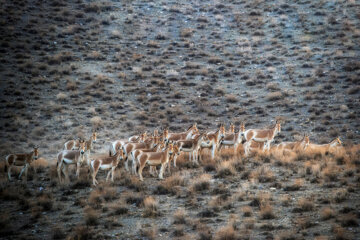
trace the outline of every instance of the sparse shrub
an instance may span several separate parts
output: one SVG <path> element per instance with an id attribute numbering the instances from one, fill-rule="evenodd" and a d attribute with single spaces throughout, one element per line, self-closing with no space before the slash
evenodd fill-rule
<path id="1" fill-rule="evenodd" d="M 242 207 L 243 216 L 246 217 L 251 217 L 252 215 L 252 208 L 249 206 L 246 206 Z"/>
<path id="2" fill-rule="evenodd" d="M 229 226 L 222 227 L 216 232 L 215 237 L 216 240 L 235 240 L 237 239 L 237 235 L 235 230 L 233 226 L 231 225 L 227 225 Z"/>
<path id="3" fill-rule="evenodd" d="M 50 211 L 52 209 L 53 205 L 53 200 L 52 195 L 48 193 L 49 194 L 43 194 L 38 197 L 37 202 L 38 205 L 41 206 L 44 211 Z"/>
<path id="4" fill-rule="evenodd" d="M 61 92 L 56 95 L 57 100 L 62 101 L 66 100 L 68 98 L 67 94 Z"/>
<path id="5" fill-rule="evenodd" d="M 52 229 L 52 237 L 54 240 L 57 239 L 55 240 L 60 239 L 64 239 L 66 236 L 64 232 L 64 229 L 62 227 L 58 226 Z"/>
<path id="6" fill-rule="evenodd" d="M 154 226 L 153 228 L 145 229 L 141 228 L 140 231 L 141 236 L 145 238 L 146 239 L 152 240 L 157 239 L 157 230 Z"/>
<path id="7" fill-rule="evenodd" d="M 181 29 L 180 36 L 184 38 L 186 38 L 191 37 L 194 31 L 194 29 L 190 28 L 183 28 L 185 29 Z"/>
<path id="8" fill-rule="evenodd" d="M 321 209 L 320 214 L 322 220 L 327 220 L 334 217 L 335 215 L 335 213 L 333 209 L 329 207 L 323 207 L 325 208 Z"/>
<path id="9" fill-rule="evenodd" d="M 101 127 L 103 124 L 102 118 L 99 116 L 94 116 L 96 117 L 92 117 L 90 120 L 91 123 L 95 129 Z"/>
<path id="10" fill-rule="evenodd" d="M 267 204 L 261 204 L 260 209 L 260 215 L 262 219 L 271 219 L 275 218 L 275 214 L 274 214 L 272 206 L 270 204 L 266 203 Z"/>
<path id="11" fill-rule="evenodd" d="M 299 207 L 301 211 L 310 211 L 314 209 L 314 203 L 311 201 L 304 198 L 300 198 L 298 201 L 298 207 Z"/>
<path id="12" fill-rule="evenodd" d="M 201 192 L 209 189 L 210 187 L 210 180 L 211 176 L 207 174 L 203 174 L 193 183 L 192 188 L 195 192 Z"/>
<path id="13" fill-rule="evenodd" d="M 255 170 L 251 173 L 251 177 L 254 178 L 258 179 L 258 181 L 262 183 L 269 182 L 273 181 L 275 178 L 273 173 L 267 166 L 263 166 Z"/>
<path id="14" fill-rule="evenodd" d="M 158 204 L 156 200 L 152 197 L 150 196 L 145 198 L 143 203 L 144 207 L 143 217 L 156 217 L 160 215 L 160 214 L 158 210 Z"/>
<path id="15" fill-rule="evenodd" d="M 224 97 L 226 97 L 226 101 L 230 103 L 234 103 L 238 102 L 237 96 L 232 94 L 228 94 Z"/>
<path id="16" fill-rule="evenodd" d="M 303 229 L 306 229 L 312 227 L 314 224 L 309 217 L 299 217 L 301 218 L 297 218 L 296 221 L 299 226 Z"/>
<path id="17" fill-rule="evenodd" d="M 184 209 L 180 209 L 176 211 L 173 216 L 174 220 L 173 223 L 176 224 L 186 224 L 186 213 Z"/>
<path id="18" fill-rule="evenodd" d="M 271 101 L 275 101 L 283 99 L 284 96 L 283 95 L 281 92 L 277 91 L 278 92 L 273 92 L 268 94 L 267 97 L 268 100 Z"/>
<path id="19" fill-rule="evenodd" d="M 341 189 L 339 190 L 338 190 L 333 193 L 334 197 L 334 202 L 336 203 L 340 203 L 344 201 L 345 201 L 349 194 L 346 189 Z"/>
<path id="20" fill-rule="evenodd" d="M 174 232 L 173 230 L 173 234 L 171 234 L 175 237 L 180 237 L 184 236 L 184 227 L 182 226 L 176 226 Z"/>
<path id="21" fill-rule="evenodd" d="M 87 226 L 88 225 L 93 226 L 98 224 L 99 214 L 93 209 L 89 207 L 87 209 L 86 207 L 84 211 L 85 217 L 85 221 Z"/>
<path id="22" fill-rule="evenodd" d="M 217 172 L 216 177 L 218 177 L 225 178 L 223 177 L 234 175 L 236 171 L 235 170 L 233 166 L 231 161 L 223 161 L 225 162 L 220 162 L 220 163 L 217 167 Z"/>

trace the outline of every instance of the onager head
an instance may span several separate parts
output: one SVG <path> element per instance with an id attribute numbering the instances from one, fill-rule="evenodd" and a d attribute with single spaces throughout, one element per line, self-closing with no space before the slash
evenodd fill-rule
<path id="1" fill-rule="evenodd" d="M 224 124 L 221 124 L 220 127 L 219 132 L 220 130 L 220 138 L 223 138 L 225 135 L 225 129 Z"/>
<path id="2" fill-rule="evenodd" d="M 230 132 L 231 133 L 235 133 L 235 125 L 232 123 L 230 123 L 229 133 Z"/>
<path id="3" fill-rule="evenodd" d="M 79 141 L 79 146 L 80 144 L 79 149 L 81 154 L 83 155 L 85 152 L 86 144 L 85 140 L 81 139 Z"/>
<path id="4" fill-rule="evenodd" d="M 95 143 L 96 143 L 97 135 L 96 131 L 95 133 L 94 131 L 92 134 L 92 142 Z"/>
<path id="5" fill-rule="evenodd" d="M 332 141 L 331 145 L 334 146 L 341 146 L 342 144 L 342 143 L 339 137 L 338 137 Z"/>
<path id="6" fill-rule="evenodd" d="M 169 132 L 168 128 L 165 128 L 163 132 L 163 136 L 161 137 L 163 137 L 163 141 L 168 142 L 168 138 Z"/>
<path id="7" fill-rule="evenodd" d="M 38 147 L 34 147 L 33 153 L 34 151 L 33 159 L 36 160 L 38 159 L 39 154 Z"/>
<path id="8" fill-rule="evenodd" d="M 310 140 L 308 135 L 304 135 L 304 137 L 302 141 L 305 145 L 304 144 L 304 149 L 306 149 L 310 143 Z"/>
<path id="9" fill-rule="evenodd" d="M 276 121 L 275 129 L 279 134 L 281 131 L 281 124 L 279 120 Z"/>

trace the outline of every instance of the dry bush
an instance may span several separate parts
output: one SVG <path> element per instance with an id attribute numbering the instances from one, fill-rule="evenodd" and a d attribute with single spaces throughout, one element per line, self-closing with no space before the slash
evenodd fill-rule
<path id="1" fill-rule="evenodd" d="M 184 28 L 182 29 L 181 29 L 180 33 L 180 37 L 187 38 L 192 36 L 194 31 L 194 29 L 190 28 Z"/>
<path id="2" fill-rule="evenodd" d="M 158 232 L 156 227 L 154 225 L 154 227 L 146 229 L 141 228 L 140 231 L 140 235 L 146 239 L 152 240 L 157 239 L 157 232 Z"/>
<path id="3" fill-rule="evenodd" d="M 335 213 L 333 209 L 329 207 L 325 207 L 321 209 L 320 214 L 322 220 L 327 220 L 333 218 L 335 215 Z"/>
<path id="4" fill-rule="evenodd" d="M 268 203 L 264 203 L 266 204 L 261 204 L 260 209 L 260 215 L 262 219 L 271 219 L 275 218 L 275 214 L 274 214 L 272 206 Z"/>
<path id="5" fill-rule="evenodd" d="M 238 237 L 235 230 L 233 226 L 229 224 L 228 226 L 221 227 L 215 234 L 215 240 L 236 240 Z"/>
<path id="6" fill-rule="evenodd" d="M 93 234 L 91 230 L 90 230 L 88 226 L 85 226 L 79 225 L 75 227 L 71 235 L 66 237 L 68 238 L 66 239 L 73 240 L 78 240 L 93 239 Z"/>
<path id="7" fill-rule="evenodd" d="M 187 215 L 185 210 L 184 209 L 180 209 L 178 210 L 174 213 L 173 218 L 174 219 L 173 224 L 185 224 L 187 223 L 186 219 Z"/>
<path id="8" fill-rule="evenodd" d="M 333 201 L 336 203 L 340 203 L 344 201 L 348 198 L 349 194 L 346 189 L 340 189 L 333 192 Z"/>
<path id="9" fill-rule="evenodd" d="M 210 187 L 210 185 L 211 175 L 207 174 L 202 174 L 202 175 L 195 179 L 192 184 L 191 189 L 192 191 L 197 192 L 202 192 L 209 189 Z"/>
<path id="10" fill-rule="evenodd" d="M 291 196 L 288 194 L 284 195 L 283 194 L 280 198 L 281 205 L 284 206 L 289 206 L 291 202 Z"/>
<path id="11" fill-rule="evenodd" d="M 65 232 L 63 228 L 61 226 L 57 226 L 53 228 L 52 231 L 52 239 L 65 239 L 66 236 L 64 232 Z"/>
<path id="12" fill-rule="evenodd" d="M 161 186 L 164 190 L 167 193 L 165 194 L 170 193 L 174 194 L 177 192 L 178 188 L 178 186 L 186 186 L 188 181 L 187 181 L 185 177 L 181 175 L 182 174 L 178 172 L 174 174 L 167 178 L 163 181 L 161 183 L 159 186 Z"/>
<path id="13" fill-rule="evenodd" d="M 251 173 L 251 178 L 257 179 L 259 182 L 263 183 L 267 182 L 271 182 L 275 180 L 275 177 L 273 172 L 267 166 L 263 166 L 255 170 Z"/>
<path id="14" fill-rule="evenodd" d="M 227 94 L 226 96 L 225 94 L 226 101 L 230 103 L 234 103 L 238 102 L 237 96 L 232 94 Z"/>
<path id="15" fill-rule="evenodd" d="M 268 94 L 266 98 L 267 98 L 268 101 L 275 101 L 280 100 L 284 98 L 284 95 L 279 91 L 275 92 L 272 92 Z"/>
<path id="16" fill-rule="evenodd" d="M 145 198 L 143 202 L 144 208 L 143 216 L 146 217 L 156 217 L 160 215 L 160 213 L 158 209 L 158 202 L 151 196 L 149 196 Z"/>
<path id="17" fill-rule="evenodd" d="M 303 228 L 303 230 L 311 227 L 314 225 L 309 217 L 300 217 L 296 219 L 297 226 L 298 224 L 302 230 Z"/>
<path id="18" fill-rule="evenodd" d="M 233 166 L 231 161 L 222 161 L 224 162 L 220 162 L 217 166 L 217 172 L 216 177 L 220 177 L 223 178 L 227 176 L 231 176 L 235 174 L 236 172 L 234 167 Z"/>
<path id="19" fill-rule="evenodd" d="M 101 117 L 99 116 L 95 116 L 91 118 L 90 121 L 94 129 L 96 129 L 102 126 L 103 125 L 103 121 Z"/>
<path id="20" fill-rule="evenodd" d="M 244 218 L 245 217 L 251 217 L 253 213 L 252 208 L 249 206 L 245 206 L 241 209 L 243 213 Z"/>
<path id="21" fill-rule="evenodd" d="M 67 94 L 61 92 L 56 95 L 57 100 L 62 101 L 66 100 L 68 98 Z"/>
<path id="22" fill-rule="evenodd" d="M 337 218 L 337 219 L 340 223 L 342 227 L 358 227 L 359 225 L 357 221 L 357 217 L 356 214 L 352 213 L 347 213 L 349 214 L 346 214 Z"/>
<path id="23" fill-rule="evenodd" d="M 335 239 L 338 240 L 347 240 L 354 239 L 352 233 L 351 233 L 344 228 L 336 224 L 335 223 L 332 227 L 332 231 L 335 235 Z"/>
<path id="24" fill-rule="evenodd" d="M 33 162 L 31 165 L 32 168 L 34 169 L 36 173 L 40 173 L 44 172 L 47 167 L 48 167 L 48 161 L 45 159 L 41 157 L 34 161 Z"/>
<path id="25" fill-rule="evenodd" d="M 302 212 L 311 211 L 314 209 L 314 203 L 312 201 L 305 198 L 300 198 L 297 203 L 299 208 L 298 210 Z"/>
<path id="26" fill-rule="evenodd" d="M 296 179 L 293 184 L 288 186 L 284 187 L 284 191 L 296 191 L 301 190 L 299 189 L 303 186 L 304 180 L 302 179 Z"/>
<path id="27" fill-rule="evenodd" d="M 330 164 L 328 166 L 323 169 L 322 168 L 321 174 L 325 181 L 330 182 L 339 180 L 338 179 L 338 175 L 340 171 L 339 172 L 340 168 L 334 165 Z"/>
<path id="28" fill-rule="evenodd" d="M 49 211 L 51 210 L 53 206 L 54 200 L 51 193 L 43 193 L 37 198 L 36 202 L 38 206 L 42 207 L 43 211 Z"/>
<path id="29" fill-rule="evenodd" d="M 86 225 L 91 226 L 97 225 L 98 223 L 99 215 L 100 214 L 96 212 L 93 208 L 89 207 L 88 207 L 84 209 L 84 216 L 86 224 Z"/>

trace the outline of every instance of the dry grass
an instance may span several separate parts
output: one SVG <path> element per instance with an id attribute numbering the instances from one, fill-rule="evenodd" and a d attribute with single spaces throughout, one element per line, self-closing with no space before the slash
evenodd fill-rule
<path id="1" fill-rule="evenodd" d="M 234 228 L 232 225 L 228 225 L 228 226 L 221 227 L 215 234 L 215 238 L 213 239 L 220 240 L 234 240 L 238 237 Z"/>
<path id="2" fill-rule="evenodd" d="M 156 217 L 160 215 L 160 213 L 158 207 L 158 203 L 154 197 L 150 196 L 148 197 L 146 197 L 143 202 L 144 208 L 143 216 L 146 217 Z"/>
<path id="3" fill-rule="evenodd" d="M 207 174 L 203 174 L 197 178 L 193 182 L 191 188 L 192 191 L 197 192 L 202 192 L 208 190 L 210 187 L 210 183 L 211 175 Z"/>
<path id="4" fill-rule="evenodd" d="M 263 183 L 267 182 L 271 182 L 275 180 L 275 177 L 273 172 L 267 166 L 263 166 L 255 170 L 251 173 L 251 178 L 257 179 L 259 182 Z"/>
<path id="5" fill-rule="evenodd" d="M 84 209 L 84 216 L 86 224 L 86 225 L 91 226 L 98 225 L 99 217 L 99 213 L 98 213 L 93 209 L 89 207 Z"/>
<path id="6" fill-rule="evenodd" d="M 262 219 L 271 219 L 275 218 L 275 215 L 273 211 L 273 207 L 268 203 L 264 203 L 266 204 L 261 204 L 260 209 L 260 215 Z"/>
<path id="7" fill-rule="evenodd" d="M 297 205 L 298 203 L 299 210 L 304 211 L 302 212 L 312 211 L 314 208 L 315 207 L 313 201 L 309 200 L 305 198 L 301 198 L 299 199 Z"/>
<path id="8" fill-rule="evenodd" d="M 333 218 L 335 216 L 335 212 L 332 208 L 328 207 L 325 207 L 321 209 L 320 214 L 322 220 L 327 220 Z"/>

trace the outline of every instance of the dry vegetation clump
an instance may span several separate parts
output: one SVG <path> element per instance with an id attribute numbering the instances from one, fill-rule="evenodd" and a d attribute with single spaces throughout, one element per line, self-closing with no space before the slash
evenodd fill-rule
<path id="1" fill-rule="evenodd" d="M 334 224 L 331 230 L 334 235 L 335 235 L 335 239 L 340 240 L 347 240 L 354 239 L 352 233 L 351 233 L 344 228 L 336 224 Z"/>
<path id="2" fill-rule="evenodd" d="M 312 211 L 314 208 L 315 207 L 313 201 L 311 200 L 309 200 L 305 198 L 300 198 L 297 203 L 298 206 L 299 207 L 294 209 L 295 212 L 303 212 Z"/>
<path id="3" fill-rule="evenodd" d="M 154 192 L 154 194 L 174 194 L 179 193 L 180 190 L 179 187 L 183 187 L 187 185 L 188 180 L 182 175 L 178 172 L 174 174 L 173 174 L 165 179 L 166 180 L 162 181 L 160 185 L 158 185 Z"/>
<path id="4" fill-rule="evenodd" d="M 211 175 L 207 174 L 203 174 L 194 180 L 194 181 L 191 187 L 191 190 L 195 192 L 202 192 L 208 190 L 209 190 L 210 186 Z"/>
<path id="5" fill-rule="evenodd" d="M 236 172 L 235 168 L 233 166 L 233 162 L 231 161 L 222 161 L 224 162 L 220 162 L 217 166 L 217 172 L 216 177 L 224 178 L 225 177 L 234 175 Z"/>
<path id="6" fill-rule="evenodd" d="M 43 158 L 40 158 L 36 160 L 37 161 L 32 162 L 31 167 L 34 169 L 35 173 L 39 174 L 45 172 L 45 171 L 48 167 L 48 162 L 47 160 Z"/>
<path id="7" fill-rule="evenodd" d="M 332 218 L 335 217 L 335 212 L 332 208 L 328 207 L 325 207 L 321 209 L 320 214 L 322 220 L 327 220 Z"/>
<path id="8" fill-rule="evenodd" d="M 304 230 L 305 229 L 307 229 L 313 226 L 314 226 L 314 224 L 309 217 L 300 217 L 296 219 L 296 222 L 299 227 Z"/>
<path id="9" fill-rule="evenodd" d="M 90 207 L 88 207 L 84 209 L 84 216 L 86 224 L 86 225 L 91 226 L 98 225 L 99 216 L 99 212 L 98 214 L 97 211 Z"/>
<path id="10" fill-rule="evenodd" d="M 275 215 L 273 211 L 273 207 L 268 203 L 265 203 L 260 205 L 260 215 L 262 219 L 271 219 L 275 218 Z"/>
<path id="11" fill-rule="evenodd" d="M 271 182 L 275 180 L 275 178 L 274 173 L 269 169 L 270 168 L 266 166 L 262 166 L 258 168 L 251 173 L 251 178 L 257 179 L 258 181 L 262 183 Z"/>
<path id="12" fill-rule="evenodd" d="M 40 197 L 39 195 L 36 202 L 37 204 L 37 205 L 41 207 L 43 211 L 48 211 L 52 210 L 54 201 L 53 197 L 51 193 L 41 193 Z"/>
<path id="13" fill-rule="evenodd" d="M 237 233 L 236 232 L 233 226 L 234 225 L 229 224 L 228 226 L 221 227 L 215 234 L 215 238 L 213 239 L 220 240 L 234 240 L 238 239 Z"/>
<path id="14" fill-rule="evenodd" d="M 145 198 L 143 202 L 144 209 L 143 216 L 146 217 L 156 217 L 160 215 L 158 204 L 158 203 L 155 198 L 151 197 L 153 196 L 149 196 Z"/>
<path id="15" fill-rule="evenodd" d="M 157 233 L 158 231 L 155 225 L 154 227 L 150 228 L 144 228 L 146 229 L 142 228 L 140 230 L 140 235 L 146 239 L 153 240 L 157 239 Z"/>
<path id="16" fill-rule="evenodd" d="M 339 203 L 343 202 L 348 198 L 349 194 L 347 190 L 345 189 L 340 189 L 333 192 L 333 200 L 335 203 Z"/>
<path id="17" fill-rule="evenodd" d="M 252 208 L 249 206 L 245 206 L 241 209 L 243 213 L 244 218 L 245 217 L 251 217 L 253 214 Z"/>
<path id="18" fill-rule="evenodd" d="M 292 185 L 287 185 L 289 186 L 284 187 L 284 191 L 296 191 L 300 190 L 300 189 L 303 185 L 304 184 L 304 180 L 302 179 L 296 179 Z"/>
<path id="19" fill-rule="evenodd" d="M 187 219 L 187 214 L 185 210 L 184 209 L 180 209 L 176 211 L 173 216 L 173 224 L 186 224 L 187 222 L 186 217 Z"/>

